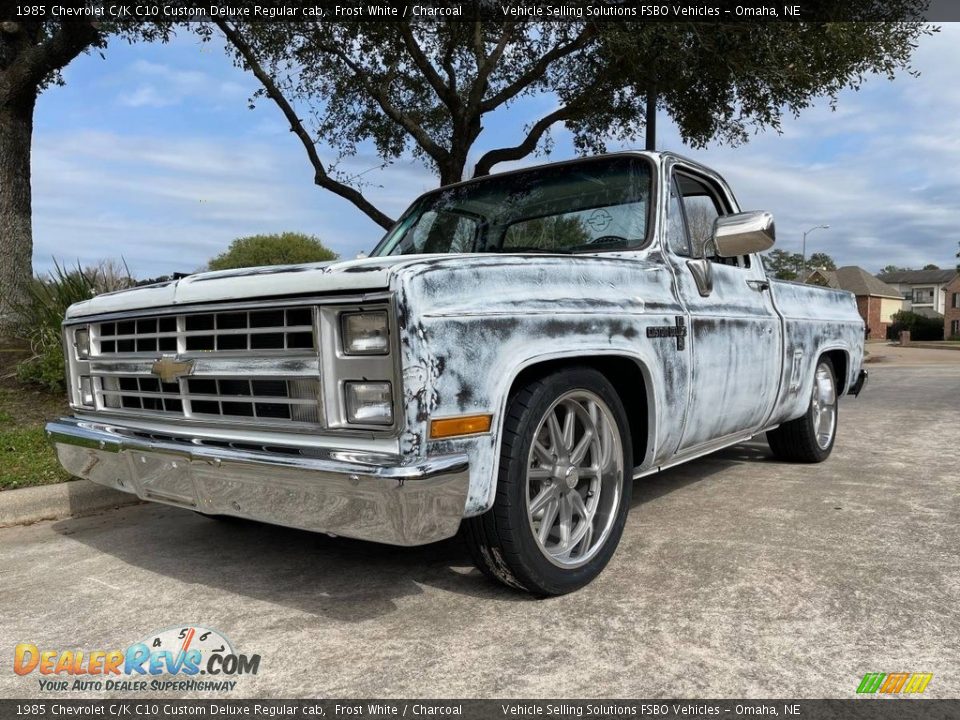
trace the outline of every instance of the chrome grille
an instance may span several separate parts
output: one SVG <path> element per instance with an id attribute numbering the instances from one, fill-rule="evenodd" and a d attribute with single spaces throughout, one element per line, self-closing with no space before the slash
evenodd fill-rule
<path id="1" fill-rule="evenodd" d="M 196 377 L 182 378 L 177 382 L 166 383 L 151 375 L 105 375 L 100 377 L 98 391 L 104 409 L 182 418 L 260 421 L 277 421 L 310 424 L 320 423 L 319 410 L 320 386 L 316 378 L 278 378 Z"/>
<path id="2" fill-rule="evenodd" d="M 106 321 L 93 324 L 94 356 L 113 356 L 131 354 L 167 352 L 172 353 L 289 350 L 312 350 L 316 349 L 313 309 L 309 307 L 283 308 L 180 314 Z"/>

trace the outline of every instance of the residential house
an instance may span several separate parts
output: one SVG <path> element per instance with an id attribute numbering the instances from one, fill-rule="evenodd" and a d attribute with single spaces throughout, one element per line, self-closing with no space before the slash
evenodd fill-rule
<path id="1" fill-rule="evenodd" d="M 947 288 L 958 276 L 958 270 L 927 269 L 929 270 L 910 270 L 878 274 L 879 279 L 898 290 L 904 299 L 904 309 L 925 316 L 938 319 L 943 317 L 947 306 Z"/>
<path id="2" fill-rule="evenodd" d="M 892 316 L 903 308 L 904 300 L 900 292 L 877 278 L 861 267 L 855 266 L 846 266 L 833 271 L 818 269 L 809 275 L 807 282 L 852 292 L 856 297 L 858 310 L 867 327 L 868 339 L 886 339 L 888 326 L 892 323 Z"/>
<path id="3" fill-rule="evenodd" d="M 946 288 L 946 305 L 944 315 L 944 339 L 950 339 L 956 338 L 960 340 L 960 273 L 958 273 L 950 284 Z"/>

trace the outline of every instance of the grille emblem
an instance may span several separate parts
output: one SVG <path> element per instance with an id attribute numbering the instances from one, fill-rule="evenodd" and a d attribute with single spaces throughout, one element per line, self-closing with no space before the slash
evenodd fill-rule
<path id="1" fill-rule="evenodd" d="M 151 373 L 156 376 L 163 382 L 168 383 L 173 382 L 182 377 L 188 376 L 193 373 L 194 360 L 179 361 L 175 356 L 164 355 L 159 359 L 154 362 L 151 368 Z"/>

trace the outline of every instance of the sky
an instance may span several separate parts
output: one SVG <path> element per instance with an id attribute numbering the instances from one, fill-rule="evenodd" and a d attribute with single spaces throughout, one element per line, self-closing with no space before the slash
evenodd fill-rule
<path id="1" fill-rule="evenodd" d="M 252 111 L 246 101 L 257 88 L 256 79 L 233 65 L 220 42 L 203 43 L 186 32 L 166 45 L 113 43 L 104 54 L 82 55 L 65 69 L 66 85 L 43 92 L 36 109 L 33 154 L 34 263 L 37 271 L 49 270 L 54 262 L 88 265 L 122 257 L 137 278 L 196 271 L 239 236 L 292 230 L 315 235 L 344 258 L 370 250 L 384 233 L 348 202 L 315 186 L 305 153 L 271 101 L 261 100 Z M 960 24 L 944 23 L 939 34 L 921 39 L 912 64 L 921 77 L 870 78 L 858 92 L 843 91 L 833 112 L 824 98 L 798 117 L 785 119 L 781 133 L 765 131 L 739 147 L 686 148 L 666 114 L 658 116 L 658 148 L 680 152 L 716 169 L 730 182 L 743 210 L 769 210 L 775 215 L 779 249 L 799 253 L 803 231 L 820 224 L 831 227 L 808 234 L 806 253 L 827 252 L 841 265 L 855 264 L 875 272 L 887 265 L 954 267 L 960 234 L 960 131 Z M 418 195 L 436 185 L 430 171 L 411 159 L 366 175 L 374 184 L 365 192 L 375 204 L 394 218 Z M 505 113 L 486 117 L 482 145 L 515 144 L 522 136 L 523 126 L 551 108 L 551 97 L 525 99 Z M 559 127 L 550 156 L 530 157 L 522 165 L 574 157 L 569 134 Z M 379 165 L 375 157 L 360 155 L 351 160 L 351 171 L 361 172 Z"/>

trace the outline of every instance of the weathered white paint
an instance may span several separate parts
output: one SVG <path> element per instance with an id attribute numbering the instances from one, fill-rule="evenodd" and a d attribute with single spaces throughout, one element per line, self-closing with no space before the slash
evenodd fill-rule
<path id="1" fill-rule="evenodd" d="M 652 244 L 641 250 L 590 255 L 490 254 L 377 257 L 333 263 L 199 274 L 169 284 L 98 297 L 70 308 L 68 320 L 114 312 L 293 295 L 318 296 L 348 292 L 355 298 L 370 290 L 390 291 L 397 313 L 404 418 L 396 449 L 407 460 L 449 453 L 466 453 L 470 459 L 470 485 L 464 514 L 480 514 L 492 505 L 499 466 L 500 433 L 511 386 L 522 371 L 539 363 L 558 360 L 589 363 L 594 358 L 624 357 L 630 372 L 624 381 L 646 388 L 644 453 L 634 458 L 636 474 L 643 474 L 683 457 L 693 457 L 728 438 L 744 437 L 802 415 L 809 402 L 816 360 L 825 352 L 838 351 L 845 360 L 844 389 L 852 385 L 863 358 L 864 328 L 852 294 L 818 287 L 768 281 L 758 256 L 746 267 L 713 266 L 713 293 L 702 298 L 686 259 L 671 255 L 660 237 L 666 218 L 666 183 L 674 163 L 701 173 L 717 185 L 733 212 L 740 210 L 730 190 L 716 173 L 673 155 L 649 154 L 658 174 L 657 208 L 652 217 Z M 428 441 L 430 418 L 492 412 L 494 422 L 490 434 L 452 440 Z M 674 337 L 647 337 L 650 328 L 675 327 L 682 322 L 688 333 L 682 349 Z M 355 440 L 332 433 L 323 441 L 351 449 Z"/>

